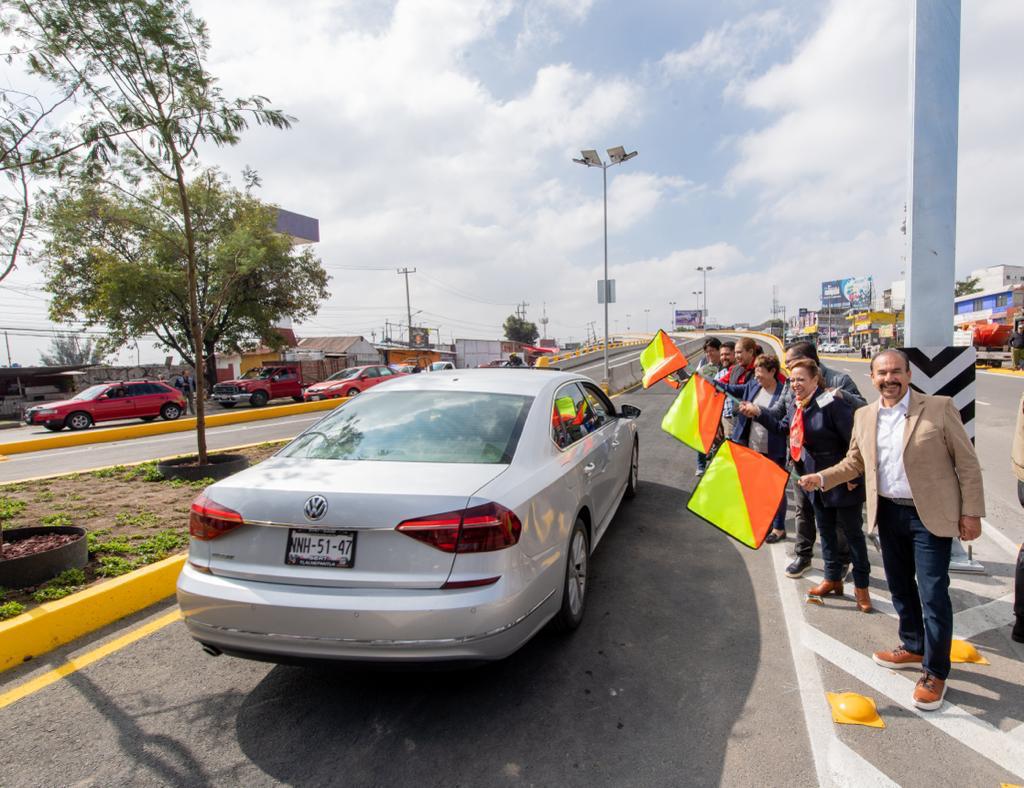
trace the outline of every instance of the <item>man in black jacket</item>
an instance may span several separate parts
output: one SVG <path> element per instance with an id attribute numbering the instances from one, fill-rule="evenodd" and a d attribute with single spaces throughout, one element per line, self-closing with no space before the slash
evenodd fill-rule
<path id="1" fill-rule="evenodd" d="M 848 402 L 854 410 L 864 406 L 866 402 L 855 383 L 849 375 L 826 367 L 820 362 L 815 346 L 809 341 L 799 341 L 786 348 L 786 361 L 787 367 L 799 358 L 808 358 L 816 362 L 824 379 L 824 386 L 835 396 Z M 796 541 L 794 551 L 794 559 L 784 570 L 788 578 L 799 578 L 810 568 L 814 545 L 817 535 L 813 509 L 807 496 L 797 489 L 796 524 Z M 788 385 L 769 412 L 780 421 L 785 415 L 794 395 Z M 840 559 L 844 569 L 850 565 L 849 549 L 841 529 L 837 532 Z"/>
<path id="2" fill-rule="evenodd" d="M 1009 341 L 1012 357 L 1012 362 L 1014 370 L 1019 370 L 1024 362 L 1024 324 L 1017 322 Z"/>

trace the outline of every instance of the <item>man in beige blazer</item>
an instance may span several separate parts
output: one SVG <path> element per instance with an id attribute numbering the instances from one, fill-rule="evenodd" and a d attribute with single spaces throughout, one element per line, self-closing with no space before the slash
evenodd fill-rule
<path id="1" fill-rule="evenodd" d="M 835 466 L 799 479 L 803 490 L 828 489 L 863 475 L 866 487 L 869 529 L 878 529 L 886 578 L 899 619 L 900 646 L 892 651 L 875 651 L 874 662 L 893 669 L 915 668 L 924 670 L 912 696 L 917 707 L 929 711 L 941 707 L 950 668 L 953 614 L 949 591 L 949 564 L 953 537 L 971 541 L 981 535 L 981 517 L 985 515 L 981 471 L 975 451 L 960 419 L 959 412 L 949 397 L 923 395 L 910 389 L 911 373 L 906 355 L 893 349 L 877 354 L 871 364 L 871 380 L 880 393 L 880 400 L 856 411 L 848 456 Z"/>

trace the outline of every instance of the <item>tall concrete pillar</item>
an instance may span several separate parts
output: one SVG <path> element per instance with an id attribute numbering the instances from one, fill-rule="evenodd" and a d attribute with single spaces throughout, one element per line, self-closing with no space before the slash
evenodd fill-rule
<path id="1" fill-rule="evenodd" d="M 908 246 L 906 322 L 905 345 L 920 347 L 950 346 L 953 338 L 953 294 L 955 279 L 955 258 L 961 5 L 960 0 L 912 0 L 909 81 L 909 100 L 911 128 L 908 156 L 907 242 Z"/>

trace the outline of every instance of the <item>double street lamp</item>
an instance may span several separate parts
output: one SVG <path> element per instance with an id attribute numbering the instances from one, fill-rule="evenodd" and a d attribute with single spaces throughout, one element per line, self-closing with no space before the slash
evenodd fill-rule
<path id="1" fill-rule="evenodd" d="M 612 166 L 623 163 L 636 156 L 638 151 L 626 153 L 624 146 L 618 146 L 606 150 L 611 162 L 606 163 L 602 160 L 596 150 L 585 150 L 581 151 L 582 158 L 572 160 L 577 163 L 589 167 L 596 167 L 602 169 L 603 181 L 604 229 L 604 337 L 604 371 L 603 380 L 606 390 L 609 379 L 608 345 L 609 341 L 608 318 L 610 291 L 608 284 L 608 234 L 607 211 L 607 169 Z"/>
<path id="2" fill-rule="evenodd" d="M 676 330 L 675 312 L 675 308 L 678 302 L 675 301 L 668 301 L 671 313 L 670 326 L 672 326 L 672 330 Z"/>
<path id="3" fill-rule="evenodd" d="M 703 286 L 704 304 L 702 314 L 702 326 L 706 331 L 707 326 L 706 324 L 708 312 L 707 297 L 707 272 L 714 270 L 714 266 L 698 266 L 696 270 L 703 273 Z"/>

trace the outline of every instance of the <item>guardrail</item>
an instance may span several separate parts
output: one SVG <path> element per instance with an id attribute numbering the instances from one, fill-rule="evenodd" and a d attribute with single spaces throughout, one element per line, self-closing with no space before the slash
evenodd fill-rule
<path id="1" fill-rule="evenodd" d="M 557 362 L 602 352 L 604 351 L 604 345 L 602 344 L 595 347 L 589 347 L 583 350 L 550 356 L 543 356 L 537 360 L 536 366 L 545 367 Z M 635 340 L 633 341 L 611 342 L 607 345 L 609 350 L 619 348 L 644 345 L 648 344 L 650 340 Z"/>

